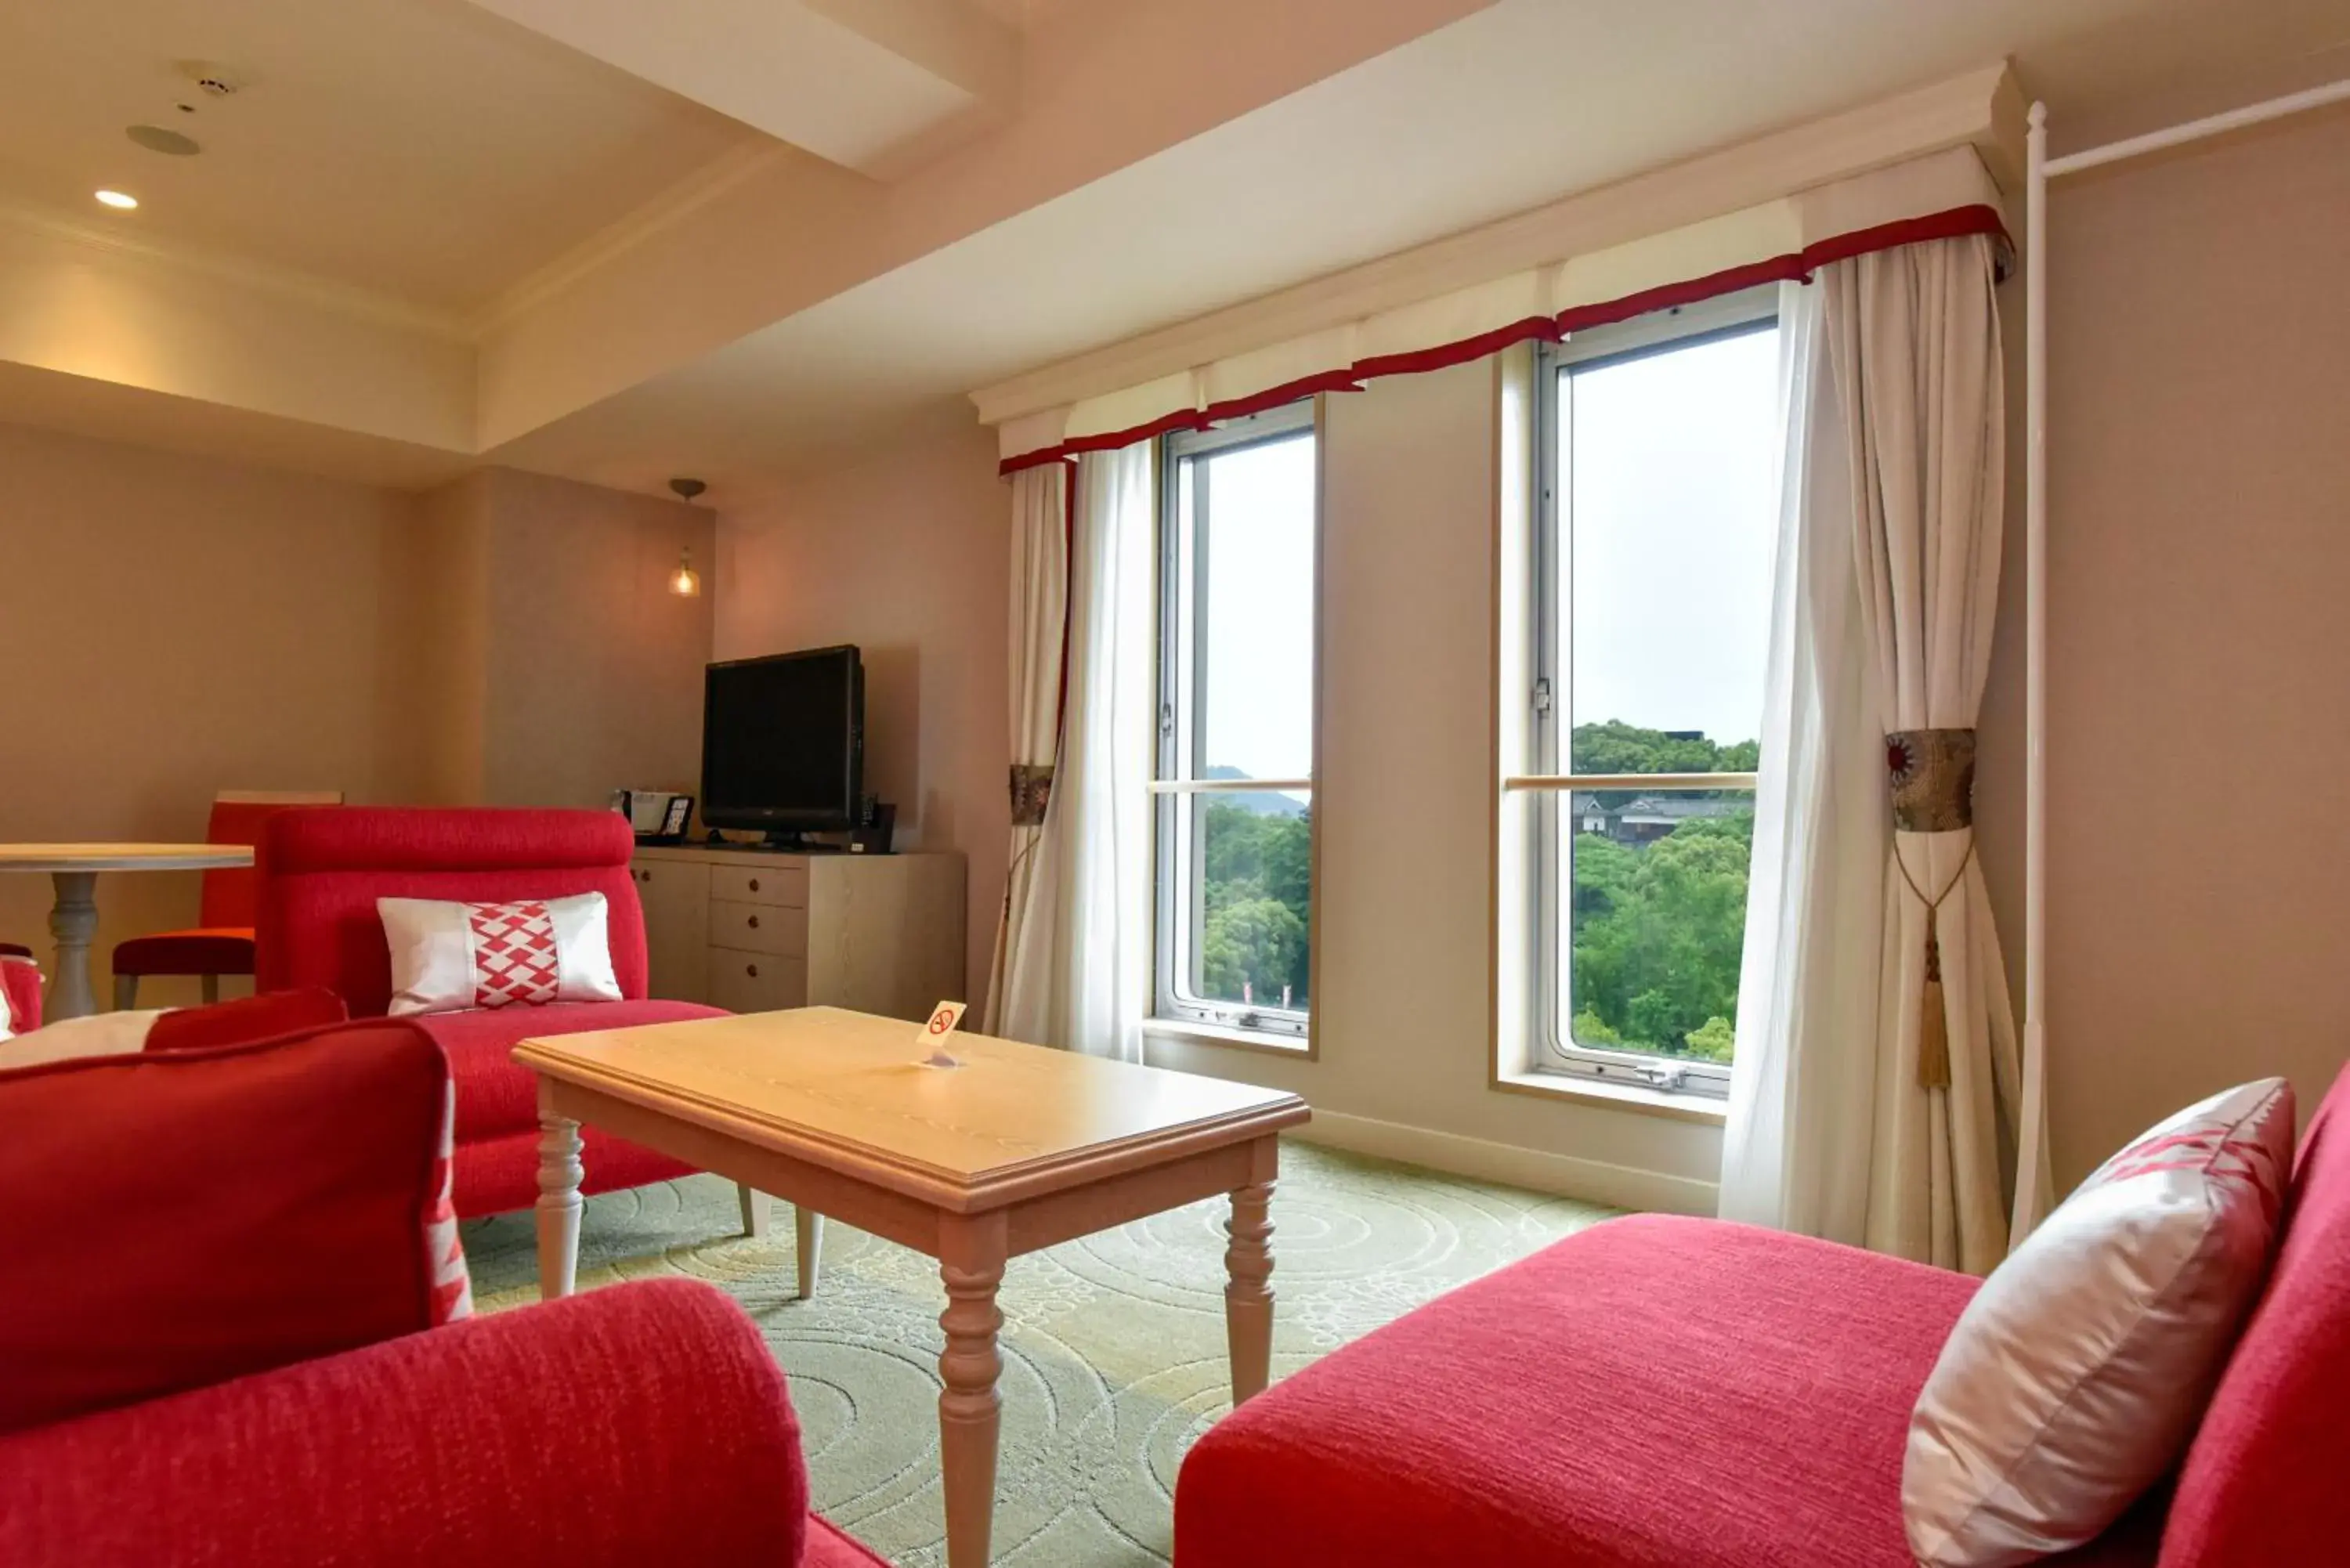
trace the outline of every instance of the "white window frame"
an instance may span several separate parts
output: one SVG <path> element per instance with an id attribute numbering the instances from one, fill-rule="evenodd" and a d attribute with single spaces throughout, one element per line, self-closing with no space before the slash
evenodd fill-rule
<path id="1" fill-rule="evenodd" d="M 1766 286 L 1572 335 L 1565 342 L 1537 348 L 1533 399 L 1538 489 L 1531 567 L 1534 590 L 1532 684 L 1525 714 L 1529 756 L 1539 774 L 1515 782 L 1536 794 L 1529 845 L 1535 860 L 1528 934 L 1536 1069 L 1704 1097 L 1728 1097 L 1730 1064 L 1578 1044 L 1572 1037 L 1572 968 L 1565 943 L 1571 876 L 1561 855 L 1574 792 L 1580 790 L 1752 791 L 1754 774 L 1613 775 L 1560 774 L 1574 718 L 1570 707 L 1572 643 L 1565 619 L 1565 573 L 1559 568 L 1573 538 L 1563 499 L 1567 493 L 1560 402 L 1561 378 L 1572 369 L 1661 352 L 1764 328 L 1777 320 L 1777 286 Z"/>
<path id="2" fill-rule="evenodd" d="M 1219 780 L 1201 778 L 1195 694 L 1203 674 L 1205 651 L 1199 632 L 1197 523 L 1210 502 L 1204 467 L 1192 487 L 1188 515 L 1182 504 L 1188 460 L 1305 435 L 1319 441 L 1315 402 L 1310 400 L 1195 431 L 1176 431 L 1162 438 L 1159 514 L 1158 733 L 1152 792 L 1157 798 L 1155 912 L 1154 1017 L 1268 1036 L 1283 1044 L 1307 1045 L 1311 1023 L 1311 996 L 1304 1008 L 1229 1002 L 1189 994 L 1190 959 L 1203 938 L 1204 907 L 1192 876 L 1193 836 L 1185 821 L 1187 798 L 1225 793 L 1303 792 L 1312 802 L 1313 778 Z M 1317 471 L 1314 523 L 1318 543 L 1323 511 Z M 1309 973 L 1313 968 L 1316 935 L 1309 913 L 1307 935 Z M 1313 613 L 1319 618 L 1318 595 L 1314 596 Z M 1312 689 L 1318 704 L 1318 671 Z"/>

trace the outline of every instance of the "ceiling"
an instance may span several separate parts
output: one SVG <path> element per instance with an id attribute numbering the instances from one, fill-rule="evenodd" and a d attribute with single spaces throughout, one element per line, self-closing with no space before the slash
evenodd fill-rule
<path id="1" fill-rule="evenodd" d="M 743 79 L 635 26 L 619 0 L 109 0 L 105 5 L 16 5 L 0 14 L 0 37 L 21 67 L 0 109 L 0 202 L 103 223 L 88 195 L 99 183 L 135 190 L 145 204 L 120 226 L 153 244 L 233 257 L 447 316 L 448 336 L 478 355 L 475 461 L 494 461 L 649 491 L 677 472 L 705 473 L 720 504 L 949 406 L 972 388 L 1781 128 L 2009 57 L 2026 89 L 2048 99 L 2059 150 L 2350 73 L 2350 0 L 1782 0 L 1766 7 L 1670 0 L 914 0 L 885 9 L 931 29 L 877 40 L 931 76 L 889 104 L 886 69 L 816 126 L 792 94 L 740 99 Z M 186 57 L 225 61 L 250 84 L 223 101 L 193 98 L 171 66 Z M 172 161 L 130 147 L 120 127 L 150 119 L 203 138 L 203 157 Z M 742 0 L 692 0 L 702 16 L 734 17 L 703 50 L 748 49 Z M 854 0 L 774 0 L 816 21 L 858 14 Z M 820 162 L 734 115 L 814 142 L 849 128 Z M 9 254 L 0 233 L 0 359 L 11 343 Z M 630 63 L 733 107 L 726 114 L 608 62 Z M 38 422 L 38 376 L 0 414 Z M 941 80 L 972 100 L 925 122 Z M 252 408 L 299 423 L 299 403 L 255 397 Z M 572 35 L 578 49 L 508 19 L 520 15 Z M 619 19 L 589 37 L 577 17 L 608 11 Z M 43 369 L 109 377 L 116 371 L 52 359 Z M 843 42 L 871 67 L 871 34 Z M 265 450 L 300 446 L 274 425 Z"/>
<path id="2" fill-rule="evenodd" d="M 1706 0 L 1651 0 L 1638 5 L 1509 0 L 879 276 L 522 439 L 504 460 L 625 487 L 650 488 L 660 472 L 700 472 L 753 481 L 854 446 L 902 410 L 1772 130 L 2013 53 L 2026 88 L 2053 101 L 2058 145 L 2122 134 L 2350 70 L 2350 3 L 2218 5 L 2200 0 L 2080 0 L 2058 8 L 2030 0 L 1828 0 L 1729 9 Z"/>
<path id="3" fill-rule="evenodd" d="M 0 200 L 99 218 L 90 192 L 104 186 L 136 194 L 142 206 L 120 222 L 145 237 L 307 273 L 452 312 L 467 312 L 757 134 L 712 110 L 580 55 L 461 0 L 26 0 L 0 7 L 0 55 L 13 63 L 0 103 Z M 204 151 L 185 159 L 145 151 L 125 138 L 126 126 L 152 122 L 196 138 Z M 234 97 L 212 99 L 174 68 L 182 60 L 218 62 L 242 85 Z"/>

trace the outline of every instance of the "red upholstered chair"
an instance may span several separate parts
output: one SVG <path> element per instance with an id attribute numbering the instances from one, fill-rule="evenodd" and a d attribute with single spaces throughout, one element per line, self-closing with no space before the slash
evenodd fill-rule
<path id="1" fill-rule="evenodd" d="M 9 1260 L 10 1308 L 0 1315 L 0 1563 L 47 1568 L 279 1568 L 561 1563 L 567 1568 L 885 1567 L 879 1560 L 806 1510 L 805 1462 L 783 1376 L 751 1320 L 719 1291 L 694 1281 L 643 1282 L 435 1327 L 452 1303 L 424 1230 L 446 1118 L 447 1066 L 425 1034 L 408 1023 L 369 1021 L 255 1044 L 82 1060 L 0 1073 L 0 1252 Z"/>
<path id="2" fill-rule="evenodd" d="M 217 1002 L 220 976 L 255 973 L 255 907 L 258 870 L 234 867 L 203 871 L 198 927 L 135 937 L 116 945 L 111 958 L 117 1010 L 135 1008 L 140 980 L 149 976 L 201 976 L 203 1001 Z M 344 799 L 340 792 L 269 792 L 224 791 L 215 798 L 208 824 L 205 843 L 259 846 L 262 826 L 271 814 L 293 805 L 338 805 Z"/>
<path id="3" fill-rule="evenodd" d="M 256 973 L 262 991 L 320 985 L 342 995 L 355 1018 L 383 1015 L 391 993 L 389 950 L 375 900 L 383 896 L 490 902 L 600 892 L 607 898 L 614 971 L 624 1000 L 429 1014 L 416 1020 L 448 1055 L 456 1088 L 456 1207 L 466 1218 L 525 1208 L 536 1201 L 538 1129 L 534 1078 L 509 1057 L 521 1038 L 719 1015 L 721 1011 L 688 1002 L 647 1000 L 643 917 L 629 868 L 635 843 L 627 820 L 611 811 L 348 808 L 282 811 L 268 822 L 262 852 Z M 691 1168 L 590 1127 L 584 1134 L 585 1191 L 591 1193 L 671 1179 Z M 756 1200 L 745 1194 L 745 1227 L 753 1222 Z"/>
<path id="4" fill-rule="evenodd" d="M 1507 1564 L 1528 1568 L 1912 1568 L 1898 1498 L 1908 1421 L 1918 1392 L 1977 1281 L 1846 1247 L 1714 1220 L 1639 1216 L 1600 1224 L 1425 1306 L 1273 1386 L 1209 1431 L 1184 1459 L 1175 1495 L 1175 1568 L 1346 1568 L 1372 1563 Z M 2043 1561 L 2056 1568 L 2295 1568 L 2350 1561 L 2350 1069 L 2343 1074 L 2303 1142 L 2277 1265 L 2185 1459 L 2173 1498 L 2156 1494 L 2088 1547 Z"/>

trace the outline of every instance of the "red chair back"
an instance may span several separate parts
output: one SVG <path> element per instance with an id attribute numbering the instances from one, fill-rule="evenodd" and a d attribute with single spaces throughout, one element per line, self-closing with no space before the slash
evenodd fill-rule
<path id="1" fill-rule="evenodd" d="M 263 992 L 319 985 L 341 994 L 356 1018 L 383 1014 L 390 995 L 390 958 L 376 900 L 383 896 L 468 901 L 502 901 L 601 892 L 609 905 L 608 929 L 615 975 L 625 1000 L 647 996 L 646 947 L 641 910 L 630 871 L 635 839 L 626 818 L 609 811 L 343 807 L 281 810 L 268 820 L 260 862 L 255 984 Z"/>
<path id="2" fill-rule="evenodd" d="M 2341 1482 L 2350 1447 L 2341 1415 L 2350 1405 L 2350 1068 L 2345 1068 L 2313 1118 L 2297 1156 L 2284 1236 L 2265 1293 L 2241 1337 L 2180 1471 L 2165 1539 L 2162 1568 L 2258 1568 L 2338 1560 L 2350 1533 L 2350 1491 Z"/>
<path id="3" fill-rule="evenodd" d="M 0 955 L 0 992 L 5 992 L 8 1005 L 7 1030 L 13 1033 L 26 1033 L 41 1026 L 43 1012 L 42 973 L 31 960 Z"/>
<path id="4" fill-rule="evenodd" d="M 294 805 L 340 805 L 341 794 L 265 794 L 251 792 L 225 792 L 213 803 L 205 839 L 208 844 L 249 846 L 256 850 L 255 867 L 218 868 L 203 873 L 199 926 L 208 929 L 255 928 L 258 892 L 258 862 L 265 823 L 272 815 Z"/>

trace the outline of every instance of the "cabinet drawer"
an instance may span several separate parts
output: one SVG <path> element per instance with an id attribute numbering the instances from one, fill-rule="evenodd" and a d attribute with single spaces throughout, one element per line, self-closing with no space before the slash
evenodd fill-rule
<path id="1" fill-rule="evenodd" d="M 805 867 L 715 865 L 711 867 L 711 892 L 714 899 L 758 903 L 803 909 L 806 908 L 808 875 Z"/>
<path id="2" fill-rule="evenodd" d="M 709 906 L 708 940 L 716 946 L 804 960 L 807 950 L 808 917 L 806 909 L 712 898 Z"/>
<path id="3" fill-rule="evenodd" d="M 709 950 L 709 1002 L 731 1012 L 761 1012 L 802 1007 L 806 1004 L 806 966 L 804 960 L 712 946 Z"/>

